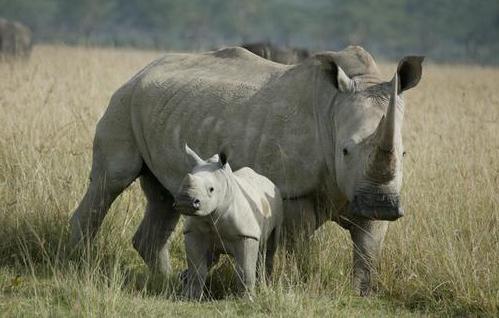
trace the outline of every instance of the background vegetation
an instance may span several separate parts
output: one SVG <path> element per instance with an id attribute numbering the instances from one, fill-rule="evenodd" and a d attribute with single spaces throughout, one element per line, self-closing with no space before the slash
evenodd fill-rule
<path id="1" fill-rule="evenodd" d="M 499 64 L 499 1 L 495 0 L 364 0 L 262 0 L 240 1 L 218 0 L 0 0 L 0 17 L 20 20 L 32 28 L 37 45 L 29 61 L 0 60 L 0 211 L 0 316 L 107 316 L 289 316 L 304 317 L 323 316 L 499 316 L 499 156 L 499 69 L 454 63 Z M 235 278 L 230 260 L 225 258 L 210 277 L 209 300 L 203 303 L 180 301 L 177 274 L 186 267 L 180 226 L 174 236 L 171 249 L 174 273 L 166 279 L 151 276 L 130 243 L 146 204 L 136 182 L 114 203 L 95 243 L 75 252 L 67 246 L 69 217 L 83 194 L 88 178 L 95 124 L 105 109 L 112 93 L 141 68 L 161 54 L 158 50 L 203 50 L 250 41 L 268 41 L 278 44 L 308 48 L 312 50 L 339 49 L 349 44 L 361 44 L 378 58 L 390 59 L 413 53 L 427 55 L 430 61 L 453 62 L 453 66 L 425 62 L 423 81 L 408 93 L 404 138 L 407 151 L 403 197 L 407 215 L 390 226 L 382 260 L 377 295 L 361 299 L 351 292 L 351 243 L 348 233 L 330 222 L 315 233 L 311 245 L 303 246 L 295 258 L 279 250 L 273 282 L 260 286 L 253 301 L 238 299 L 233 295 Z M 393 75 L 395 64 L 381 64 L 387 79 Z"/>
<path id="2" fill-rule="evenodd" d="M 479 63 L 499 63 L 499 1 L 495 0 L 266 0 L 231 1 L 227 0 L 43 0 L 0 0 L 0 16 L 21 20 L 32 28 L 37 42 L 62 42 L 74 44 L 145 47 L 172 50 L 203 50 L 250 41 L 269 40 L 281 45 L 299 46 L 316 50 L 339 49 L 349 44 L 360 44 L 378 56 L 397 58 L 410 53 L 424 54 L 432 59 L 442 61 L 463 61 Z"/>
<path id="3" fill-rule="evenodd" d="M 331 222 L 316 232 L 310 246 L 303 246 L 296 259 L 279 250 L 273 283 L 260 287 L 253 301 L 237 299 L 232 294 L 235 278 L 231 271 L 231 262 L 226 259 L 215 271 L 210 280 L 210 300 L 203 303 L 179 301 L 177 275 L 185 266 L 181 231 L 179 226 L 172 242 L 173 274 L 166 280 L 150 277 L 145 266 L 132 247 L 131 238 L 144 212 L 144 198 L 136 182 L 114 203 L 95 243 L 81 251 L 70 251 L 67 245 L 69 216 L 84 193 L 91 162 L 91 145 L 96 122 L 106 107 L 112 93 L 124 82 L 160 53 L 158 52 L 111 49 L 100 49 L 37 45 L 29 62 L 0 62 L 0 85 L 0 110 L 2 121 L 0 128 L 0 316 L 68 317 L 73 316 L 117 317 L 130 316 L 270 316 L 296 317 L 333 316 L 363 317 L 450 316 L 499 316 L 499 174 L 499 90 L 499 70 L 474 66 L 448 66 L 425 64 L 423 79 L 417 88 L 405 94 L 407 105 L 404 137 L 406 150 L 403 202 L 407 212 L 404 218 L 390 225 L 382 261 L 377 295 L 363 299 L 352 294 L 350 281 L 351 261 L 351 243 L 348 233 Z M 386 79 L 390 79 L 396 65 L 382 65 Z"/>

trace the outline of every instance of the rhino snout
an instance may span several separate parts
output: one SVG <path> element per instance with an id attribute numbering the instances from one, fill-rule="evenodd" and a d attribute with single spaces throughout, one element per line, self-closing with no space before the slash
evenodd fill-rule
<path id="1" fill-rule="evenodd" d="M 181 195 L 176 198 L 174 203 L 174 207 L 181 213 L 186 214 L 191 214 L 201 209 L 201 200 L 197 198 L 193 198 L 187 195 Z"/>
<path id="2" fill-rule="evenodd" d="M 400 204 L 400 199 L 398 194 L 365 194 L 356 195 L 350 204 L 350 211 L 352 215 L 374 220 L 381 220 L 394 221 L 403 216 L 404 216 L 404 210 Z"/>
<path id="3" fill-rule="evenodd" d="M 176 207 L 192 208 L 192 209 L 199 210 L 201 206 L 201 201 L 198 199 L 193 199 L 189 200 L 186 200 L 182 202 L 177 201 L 176 203 Z"/>

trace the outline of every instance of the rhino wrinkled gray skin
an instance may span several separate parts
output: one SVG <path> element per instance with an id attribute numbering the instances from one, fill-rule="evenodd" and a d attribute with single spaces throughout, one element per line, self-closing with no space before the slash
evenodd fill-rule
<path id="1" fill-rule="evenodd" d="M 350 231 L 354 247 L 353 285 L 362 295 L 368 294 L 389 220 L 395 220 L 404 214 L 399 202 L 402 177 L 402 129 L 404 106 L 402 93 L 418 84 L 422 71 L 422 57 L 410 56 L 401 60 L 392 80 L 384 82 L 371 55 L 360 47 L 349 47 L 341 51 L 319 53 L 297 65 L 282 65 L 265 60 L 241 48 L 234 47 L 200 54 L 168 54 L 151 63 L 115 92 L 106 111 L 97 126 L 94 142 L 91 178 L 87 191 L 71 220 L 73 242 L 94 236 L 114 199 L 132 182 L 139 177 L 148 202 L 144 218 L 133 239 L 134 246 L 153 271 L 169 272 L 168 239 L 178 222 L 179 214 L 172 206 L 174 194 L 190 167 L 184 161 L 183 145 L 188 143 L 203 156 L 218 152 L 221 145 L 231 159 L 232 168 L 250 167 L 275 183 L 284 199 L 284 231 L 294 237 L 307 236 L 328 220 L 333 220 Z"/>
<path id="2" fill-rule="evenodd" d="M 184 296 L 191 299 L 201 299 L 208 270 L 218 259 L 220 254 L 229 254 L 235 258 L 237 275 L 241 284 L 241 290 L 251 293 L 254 289 L 257 270 L 257 262 L 266 265 L 261 267 L 268 276 L 272 270 L 273 258 L 278 243 L 283 216 L 282 209 L 282 199 L 276 186 L 267 178 L 258 174 L 250 168 L 245 167 L 233 172 L 223 153 L 216 155 L 205 161 L 186 145 L 186 153 L 193 167 L 191 172 L 185 176 L 175 197 L 175 207 L 181 214 L 185 215 L 184 234 L 188 268 L 184 280 Z"/>

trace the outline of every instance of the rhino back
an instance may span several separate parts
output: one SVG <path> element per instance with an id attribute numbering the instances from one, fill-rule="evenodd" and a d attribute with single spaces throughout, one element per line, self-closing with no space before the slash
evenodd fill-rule
<path id="1" fill-rule="evenodd" d="M 138 146 L 147 165 L 169 191 L 176 191 L 183 177 L 188 170 L 183 151 L 183 145 L 187 143 L 197 150 L 201 156 L 208 156 L 223 149 L 228 152 L 234 169 L 249 166 L 274 181 L 285 194 L 292 196 L 311 191 L 316 186 L 323 165 L 319 153 L 312 110 L 301 101 L 304 84 L 298 81 L 296 87 L 288 87 L 295 81 L 299 80 L 300 72 L 290 73 L 291 68 L 264 60 L 240 48 L 231 48 L 212 53 L 198 54 L 170 54 L 154 63 L 138 77 L 131 99 L 132 123 Z"/>

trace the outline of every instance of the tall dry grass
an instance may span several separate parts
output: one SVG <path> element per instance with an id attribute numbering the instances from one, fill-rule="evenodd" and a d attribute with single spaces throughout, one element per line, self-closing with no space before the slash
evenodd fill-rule
<path id="1" fill-rule="evenodd" d="M 447 66 L 425 65 L 424 78 L 418 87 L 406 94 L 407 105 L 404 137 L 406 149 L 404 199 L 407 216 L 391 225 L 386 241 L 377 296 L 365 300 L 350 293 L 351 245 L 348 233 L 333 224 L 327 224 L 315 234 L 310 246 L 303 246 L 295 259 L 280 250 L 273 282 L 267 286 L 261 286 L 253 302 L 232 297 L 234 276 L 230 274 L 230 261 L 224 261 L 210 280 L 210 292 L 215 300 L 199 304 L 180 301 L 177 297 L 178 285 L 175 274 L 163 281 L 151 276 L 129 242 L 144 210 L 144 200 L 137 185 L 133 185 L 115 202 L 95 243 L 82 251 L 72 252 L 67 247 L 67 227 L 70 214 L 84 193 L 90 166 L 92 140 L 96 121 L 104 110 L 111 95 L 118 87 L 159 53 L 119 50 L 42 46 L 36 47 L 30 62 L 0 62 L 0 311 L 4 316 L 31 315 L 43 316 L 204 315 L 306 316 L 337 315 L 359 316 L 466 315 L 499 315 L 499 89 L 499 70 L 472 66 Z M 173 268 L 177 273 L 185 267 L 181 234 L 177 232 L 172 241 Z M 388 80 L 395 67 L 387 64 L 384 68 Z"/>

